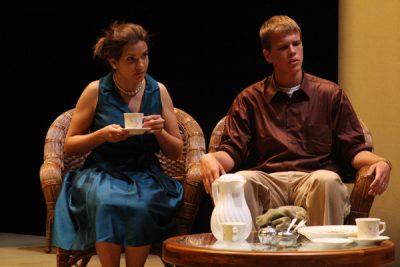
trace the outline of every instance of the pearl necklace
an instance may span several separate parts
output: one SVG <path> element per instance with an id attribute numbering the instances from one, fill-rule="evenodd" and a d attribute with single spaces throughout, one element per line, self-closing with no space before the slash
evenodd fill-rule
<path id="1" fill-rule="evenodd" d="M 132 91 L 128 91 L 121 88 L 117 82 L 115 78 L 115 74 L 113 74 L 113 80 L 118 90 L 124 94 L 132 97 L 136 95 L 142 90 L 145 88 L 145 79 L 142 80 L 136 88 Z"/>

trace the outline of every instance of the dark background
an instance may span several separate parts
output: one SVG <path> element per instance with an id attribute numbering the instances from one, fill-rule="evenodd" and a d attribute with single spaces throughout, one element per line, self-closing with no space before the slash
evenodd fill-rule
<path id="1" fill-rule="evenodd" d="M 3 172 L 1 176 L 0 193 L 1 212 L 0 232 L 8 232 L 45 235 L 46 209 L 39 178 L 39 169 L 43 159 L 44 138 L 51 122 L 62 112 L 73 107 L 86 85 L 106 73 L 102 65 L 92 60 L 92 47 L 103 30 L 114 20 L 123 20 L 142 24 L 151 34 L 149 73 L 157 80 L 165 84 L 169 91 L 176 107 L 183 109 L 196 119 L 202 128 L 208 145 L 210 133 L 217 122 L 226 112 L 235 96 L 246 87 L 271 73 L 271 69 L 262 56 L 258 33 L 261 24 L 272 15 L 285 14 L 294 18 L 302 29 L 305 58 L 303 68 L 308 72 L 336 82 L 338 69 L 338 0 L 318 1 L 278 0 L 274 1 L 244 1 L 240 4 L 220 1 L 213 3 L 187 1 L 183 4 L 174 3 L 156 4 L 149 1 L 109 2 L 96 1 L 90 8 L 79 5 L 61 2 L 51 5 L 41 5 L 37 2 L 1 9 L 1 38 L 3 71 L 1 77 L 2 100 Z M 211 209 L 210 200 L 206 198 L 195 224 L 195 232 L 207 231 Z"/>

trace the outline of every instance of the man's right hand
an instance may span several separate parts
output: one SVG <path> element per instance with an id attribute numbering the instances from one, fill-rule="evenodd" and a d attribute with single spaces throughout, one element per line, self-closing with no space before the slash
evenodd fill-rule
<path id="1" fill-rule="evenodd" d="M 223 167 L 219 162 L 215 156 L 214 153 L 208 153 L 203 156 L 201 160 L 201 165 L 202 179 L 205 190 L 207 194 L 211 194 L 212 193 L 211 189 L 213 181 L 217 179 L 223 174 L 225 174 L 225 171 Z"/>

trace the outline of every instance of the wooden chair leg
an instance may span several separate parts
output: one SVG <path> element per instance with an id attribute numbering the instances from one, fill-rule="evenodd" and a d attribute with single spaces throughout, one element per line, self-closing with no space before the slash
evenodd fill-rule
<path id="1" fill-rule="evenodd" d="M 66 267 L 70 266 L 68 264 L 70 258 L 71 252 L 69 251 L 58 248 L 57 251 L 56 257 L 57 263 L 57 267 Z"/>
<path id="2" fill-rule="evenodd" d="M 93 255 L 87 255 L 89 256 L 85 256 L 81 258 L 80 263 L 79 260 L 75 261 L 74 260 L 74 264 L 68 265 L 71 266 L 86 267 L 90 260 L 92 256 Z M 71 260 L 70 263 L 72 262 Z"/>
<path id="3" fill-rule="evenodd" d="M 86 267 L 88 264 L 92 256 L 96 254 L 96 252 L 95 248 L 86 250 L 84 251 L 71 251 L 58 248 L 56 257 L 57 261 L 57 267 L 69 267 L 73 266 L 80 267 Z"/>
<path id="4" fill-rule="evenodd" d="M 94 248 L 83 251 L 76 251 L 72 252 L 71 256 L 68 262 L 68 266 L 75 266 L 82 267 L 86 267 L 88 263 L 93 255 L 96 255 L 96 251 L 95 248 Z"/>
<path id="5" fill-rule="evenodd" d="M 44 250 L 46 253 L 50 253 L 52 249 L 52 230 L 54 215 L 54 205 L 49 206 L 48 204 L 47 210 L 46 223 L 46 227 L 45 246 Z"/>

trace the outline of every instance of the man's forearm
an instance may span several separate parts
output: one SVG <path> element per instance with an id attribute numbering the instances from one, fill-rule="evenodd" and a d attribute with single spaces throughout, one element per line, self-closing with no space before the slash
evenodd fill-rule
<path id="1" fill-rule="evenodd" d="M 369 151 L 361 151 L 355 155 L 352 161 L 352 166 L 357 170 L 364 166 L 374 164 L 380 161 L 383 161 L 387 163 L 390 167 L 391 168 L 392 167 L 390 161 Z"/>

